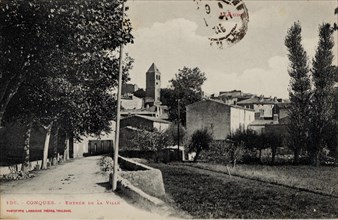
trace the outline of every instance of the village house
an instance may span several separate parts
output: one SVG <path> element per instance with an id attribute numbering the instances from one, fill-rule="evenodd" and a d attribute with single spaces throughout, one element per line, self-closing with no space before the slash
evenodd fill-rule
<path id="1" fill-rule="evenodd" d="M 136 128 L 140 129 L 144 129 L 150 131 L 154 131 L 152 130 L 157 129 L 159 131 L 163 131 L 167 129 L 169 127 L 170 123 L 171 122 L 158 118 L 140 115 L 134 115 L 132 116 L 121 119 L 120 124 L 121 128 L 127 127 L 127 126 Z"/>
<path id="2" fill-rule="evenodd" d="M 124 83 L 122 86 L 121 90 L 121 94 L 123 95 L 127 95 L 132 94 L 140 88 L 135 84 Z"/>
<path id="3" fill-rule="evenodd" d="M 240 101 L 236 104 L 238 105 L 247 108 L 253 109 L 255 112 L 255 119 L 268 119 L 272 120 L 273 118 L 273 112 L 272 110 L 276 103 L 277 103 L 282 100 L 278 100 L 275 96 L 275 98 L 267 98 L 263 96 L 258 96 L 260 97 L 254 97 Z"/>
<path id="4" fill-rule="evenodd" d="M 191 104 L 186 107 L 186 119 L 187 135 L 190 136 L 197 130 L 202 128 L 206 128 L 212 133 L 215 140 L 225 140 L 227 136 L 238 129 L 243 130 L 247 129 L 248 125 L 255 120 L 254 110 L 234 105 L 229 105 L 221 101 L 209 99 Z"/>
<path id="5" fill-rule="evenodd" d="M 125 110 L 138 109 L 142 109 L 144 104 L 143 99 L 141 98 L 139 98 L 131 94 L 127 95 L 123 95 L 121 98 L 121 108 Z"/>
<path id="6" fill-rule="evenodd" d="M 273 132 L 285 133 L 287 124 L 289 119 L 288 118 L 288 113 L 290 106 L 290 102 L 278 102 L 273 105 L 272 110 L 272 119 L 270 116 L 270 107 L 268 107 L 269 111 L 269 117 L 265 117 L 260 114 L 258 118 L 256 113 L 256 120 L 249 124 L 248 128 L 255 131 L 257 134 Z"/>

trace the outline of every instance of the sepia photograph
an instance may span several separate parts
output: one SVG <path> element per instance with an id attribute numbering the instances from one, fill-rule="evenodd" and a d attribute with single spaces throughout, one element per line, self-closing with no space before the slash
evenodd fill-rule
<path id="1" fill-rule="evenodd" d="M 338 219 L 338 0 L 0 0 L 0 219 L 277 219 Z"/>

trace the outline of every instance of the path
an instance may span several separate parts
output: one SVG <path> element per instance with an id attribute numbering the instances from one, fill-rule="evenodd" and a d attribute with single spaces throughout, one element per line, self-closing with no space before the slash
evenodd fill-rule
<path id="1" fill-rule="evenodd" d="M 16 218 L 51 219 L 62 219 L 66 218 L 71 219 L 155 219 L 163 218 L 163 215 L 142 210 L 131 205 L 114 193 L 107 191 L 108 182 L 108 177 L 100 171 L 99 162 L 100 156 L 78 159 L 73 161 L 44 171 L 39 171 L 37 176 L 28 180 L 3 183 L 0 188 L 1 194 L 1 219 Z"/>

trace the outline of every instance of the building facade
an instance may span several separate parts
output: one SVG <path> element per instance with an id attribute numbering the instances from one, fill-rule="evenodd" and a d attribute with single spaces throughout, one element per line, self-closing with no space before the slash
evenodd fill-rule
<path id="1" fill-rule="evenodd" d="M 121 92 L 122 95 L 132 94 L 140 88 L 135 84 L 131 84 L 125 83 L 122 85 Z"/>
<path id="2" fill-rule="evenodd" d="M 255 97 L 243 100 L 238 102 L 237 105 L 255 110 L 255 115 L 256 119 L 273 119 L 273 109 L 276 103 L 278 103 L 278 101 L 276 97 L 274 98 L 266 98 L 262 96 L 260 97 Z"/>
<path id="3" fill-rule="evenodd" d="M 133 95 L 126 95 L 121 98 L 121 105 L 122 109 L 128 110 L 135 109 L 142 109 L 143 107 L 143 99 L 141 98 L 139 98 Z"/>
<path id="4" fill-rule="evenodd" d="M 245 130 L 251 122 L 255 120 L 254 110 L 244 108 L 239 106 L 229 105 L 219 101 L 207 99 L 202 101 L 191 104 L 186 107 L 186 117 L 187 135 L 190 136 L 198 129 L 207 128 L 213 135 L 214 140 L 225 140 L 227 136 L 234 132 L 238 129 Z"/>

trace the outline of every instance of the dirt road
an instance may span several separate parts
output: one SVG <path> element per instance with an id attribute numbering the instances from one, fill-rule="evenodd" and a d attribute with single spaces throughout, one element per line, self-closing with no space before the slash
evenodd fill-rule
<path id="1" fill-rule="evenodd" d="M 62 219 L 66 218 L 71 219 L 157 219 L 165 218 L 163 214 L 152 213 L 135 207 L 129 204 L 119 196 L 107 190 L 108 184 L 108 177 L 101 172 L 98 164 L 100 157 L 98 156 L 74 160 L 74 161 L 53 167 L 49 170 L 39 171 L 36 177 L 27 180 L 2 183 L 0 188 L 1 196 L 1 219 L 23 218 L 44 219 Z"/>

